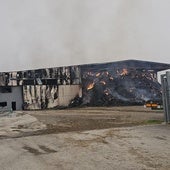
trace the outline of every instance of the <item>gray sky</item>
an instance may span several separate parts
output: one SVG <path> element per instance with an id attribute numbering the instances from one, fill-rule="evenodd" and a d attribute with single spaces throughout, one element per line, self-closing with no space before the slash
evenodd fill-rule
<path id="1" fill-rule="evenodd" d="M 160 62 L 170 63 L 170 0 L 0 0 L 0 60 L 0 71 L 6 71 L 49 67 L 90 63 L 107 62 L 128 59 L 137 59 Z"/>

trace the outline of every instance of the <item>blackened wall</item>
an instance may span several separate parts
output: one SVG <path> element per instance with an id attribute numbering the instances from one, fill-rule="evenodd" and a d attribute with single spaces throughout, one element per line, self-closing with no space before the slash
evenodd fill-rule
<path id="1" fill-rule="evenodd" d="M 87 65 L 52 68 L 43 69 L 12 72 L 6 72 L 0 73 L 0 86 L 7 87 L 11 86 L 14 87 L 22 86 L 23 96 L 23 107 L 26 109 L 39 109 L 54 108 L 63 105 L 69 105 L 70 101 L 74 107 L 80 104 L 94 106 L 105 106 L 112 105 L 116 106 L 121 105 L 128 105 L 141 104 L 148 100 L 161 100 L 161 87 L 157 80 L 157 72 L 163 70 L 170 68 L 170 64 L 165 64 L 150 62 L 132 60 L 128 60 L 124 61 L 110 63 L 100 64 L 91 64 Z M 1 100 L 4 96 L 0 96 Z"/>
<path id="2" fill-rule="evenodd" d="M 41 109 L 54 108 L 59 106 L 63 103 L 68 105 L 76 96 L 81 94 L 81 90 L 82 89 L 78 88 L 81 84 L 81 74 L 80 67 L 78 66 L 71 66 L 67 67 L 51 68 L 44 69 L 32 70 L 13 72 L 6 72 L 0 73 L 0 86 L 3 87 L 15 87 L 22 86 L 23 98 L 23 108 L 26 109 Z M 70 89 L 70 93 L 67 93 L 68 97 L 63 97 L 63 95 L 59 94 L 59 89 L 64 89 L 62 88 L 67 89 L 68 92 Z M 1 95 L 0 97 L 3 101 L 5 97 Z M 63 102 L 58 102 L 61 101 Z"/>

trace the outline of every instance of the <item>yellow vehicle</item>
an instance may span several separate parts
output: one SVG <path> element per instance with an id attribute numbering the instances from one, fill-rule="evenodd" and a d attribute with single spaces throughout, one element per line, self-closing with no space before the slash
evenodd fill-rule
<path id="1" fill-rule="evenodd" d="M 154 109 L 163 109 L 162 101 L 154 101 L 150 100 L 146 102 L 144 106 L 144 107 Z"/>

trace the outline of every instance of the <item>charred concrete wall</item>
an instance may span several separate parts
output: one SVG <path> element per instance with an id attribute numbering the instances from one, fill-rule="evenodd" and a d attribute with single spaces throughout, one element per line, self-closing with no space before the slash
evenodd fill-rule
<path id="1" fill-rule="evenodd" d="M 78 66 L 69 66 L 71 67 L 50 68 L 44 69 L 32 70 L 13 72 L 6 72 L 0 73 L 0 86 L 3 87 L 15 87 L 22 86 L 23 98 L 23 108 L 26 109 L 43 109 L 52 108 L 60 106 L 63 104 L 65 106 L 70 104 L 68 103 L 78 95 L 82 95 L 79 87 L 81 83 L 81 76 L 80 67 Z M 63 97 L 61 94 L 59 89 L 63 89 L 64 88 L 65 89 L 67 93 L 63 93 L 68 97 Z M 0 98 L 4 99 L 3 98 L 3 96 L 1 94 Z M 68 92 L 69 90 L 70 92 L 69 94 Z"/>
<path id="2" fill-rule="evenodd" d="M 58 91 L 59 97 L 59 105 L 64 106 L 68 106 L 73 99 L 78 96 L 79 97 L 81 98 L 82 96 L 82 89 L 80 85 L 69 85 L 71 86 L 60 85 L 59 88 L 59 93 Z"/>

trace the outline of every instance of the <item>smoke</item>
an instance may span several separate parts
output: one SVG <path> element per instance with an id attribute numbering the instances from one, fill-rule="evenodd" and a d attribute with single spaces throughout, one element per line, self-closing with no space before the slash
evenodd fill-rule
<path id="1" fill-rule="evenodd" d="M 170 63 L 169 55 L 170 51 L 169 45 L 170 41 L 169 26 L 170 4 L 168 0 L 144 0 L 140 1 L 134 0 L 88 0 L 84 1 L 76 0 L 24 0 L 8 0 L 4 1 L 0 0 L 0 20 L 1 24 L 0 31 L 0 71 L 5 71 L 51 67 L 88 63 L 112 61 L 135 58 L 133 59 L 138 59 Z"/>

